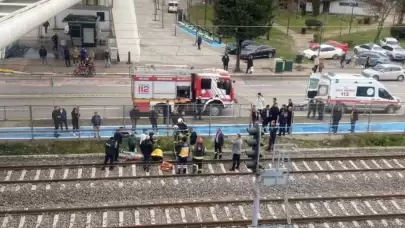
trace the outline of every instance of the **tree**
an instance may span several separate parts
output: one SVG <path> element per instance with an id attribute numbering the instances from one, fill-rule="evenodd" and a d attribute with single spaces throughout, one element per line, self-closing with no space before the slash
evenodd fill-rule
<path id="1" fill-rule="evenodd" d="M 373 42 L 377 42 L 379 40 L 383 27 L 385 21 L 390 14 L 394 8 L 398 6 L 397 2 L 393 0 L 362 0 L 364 1 L 366 10 L 373 14 L 373 15 L 378 17 L 377 32 L 375 37 Z"/>
<path id="2" fill-rule="evenodd" d="M 397 24 L 402 24 L 404 20 L 405 8 L 405 0 L 398 0 L 397 3 L 396 11 L 397 19 Z"/>
<path id="3" fill-rule="evenodd" d="M 237 59 L 235 71 L 240 71 L 240 51 L 243 40 L 252 39 L 256 38 L 265 34 L 268 28 L 269 17 L 273 4 L 273 0 L 216 0 L 214 4 L 214 18 L 213 23 L 217 28 L 218 33 L 225 37 L 229 37 L 236 38 L 238 48 L 237 55 Z"/>
<path id="4" fill-rule="evenodd" d="M 313 16 L 317 17 L 318 15 L 319 17 L 320 12 L 321 0 L 312 0 L 312 12 Z"/>

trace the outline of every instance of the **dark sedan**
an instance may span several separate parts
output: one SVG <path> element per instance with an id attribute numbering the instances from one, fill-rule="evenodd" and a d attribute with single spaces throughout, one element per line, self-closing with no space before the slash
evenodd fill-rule
<path id="1" fill-rule="evenodd" d="M 243 59 L 248 59 L 249 56 L 252 56 L 254 59 L 259 58 L 272 58 L 274 57 L 276 53 L 276 49 L 271 47 L 267 45 L 263 45 L 257 46 L 250 45 L 243 49 L 240 58 Z"/>
<path id="2" fill-rule="evenodd" d="M 236 55 L 237 53 L 237 46 L 235 42 L 234 44 L 228 45 L 226 47 L 226 52 L 229 54 Z M 255 43 L 253 40 L 247 40 L 243 41 L 241 46 L 242 50 L 247 46 L 252 45 Z"/>

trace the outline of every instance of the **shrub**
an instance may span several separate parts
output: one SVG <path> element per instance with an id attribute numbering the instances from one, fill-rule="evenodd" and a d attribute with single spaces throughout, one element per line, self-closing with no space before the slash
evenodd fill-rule
<path id="1" fill-rule="evenodd" d="M 317 43 L 321 43 L 321 34 L 317 33 L 316 33 L 314 34 L 313 35 L 313 41 Z"/>
<path id="2" fill-rule="evenodd" d="M 371 24 L 371 19 L 373 19 L 369 16 L 368 16 L 364 18 L 364 24 Z"/>
<path id="3" fill-rule="evenodd" d="M 305 22 L 305 26 L 306 24 L 307 28 L 311 29 L 312 28 L 318 29 L 323 26 L 323 22 L 320 21 L 315 19 L 308 19 Z"/>
<path id="4" fill-rule="evenodd" d="M 405 24 L 397 24 L 393 26 L 392 26 L 390 30 L 390 33 L 392 37 L 399 38 L 405 38 Z"/>

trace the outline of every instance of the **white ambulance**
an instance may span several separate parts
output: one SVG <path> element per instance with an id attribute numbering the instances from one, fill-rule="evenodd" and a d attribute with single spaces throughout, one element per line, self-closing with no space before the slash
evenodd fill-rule
<path id="1" fill-rule="evenodd" d="M 175 0 L 170 0 L 168 3 L 168 13 L 177 13 L 179 4 L 179 2 Z"/>
<path id="2" fill-rule="evenodd" d="M 342 105 L 345 111 L 350 111 L 354 104 L 358 110 L 367 112 L 371 110 L 374 111 L 383 111 L 387 113 L 394 113 L 401 108 L 401 103 L 399 98 L 391 94 L 380 82 L 373 79 L 365 77 L 359 74 L 341 73 L 332 73 L 330 72 L 326 73 L 315 73 L 311 74 L 309 79 L 306 96 L 307 100 L 311 98 L 325 100 L 329 111 L 333 105 L 337 104 Z"/>

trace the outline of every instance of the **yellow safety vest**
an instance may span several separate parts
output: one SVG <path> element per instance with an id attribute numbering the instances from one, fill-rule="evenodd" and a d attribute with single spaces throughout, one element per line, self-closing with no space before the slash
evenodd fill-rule
<path id="1" fill-rule="evenodd" d="M 182 147 L 179 154 L 180 157 L 188 157 L 189 155 L 190 149 L 189 145 L 185 143 Z"/>
<path id="2" fill-rule="evenodd" d="M 163 156 L 163 151 L 161 149 L 157 148 L 154 150 L 153 151 L 151 155 L 152 156 L 164 157 Z"/>

